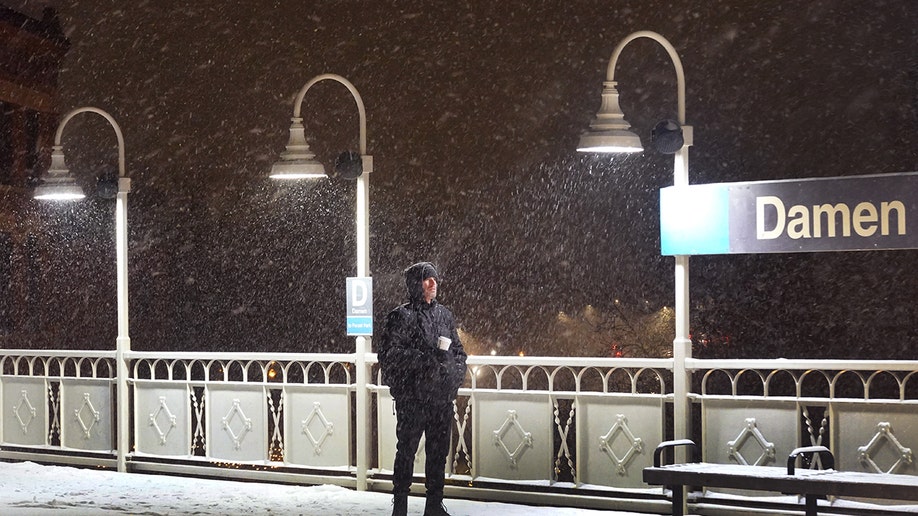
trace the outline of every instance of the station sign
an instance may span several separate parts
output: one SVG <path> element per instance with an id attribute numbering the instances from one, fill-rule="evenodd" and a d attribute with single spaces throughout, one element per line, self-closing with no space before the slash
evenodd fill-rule
<path id="1" fill-rule="evenodd" d="M 347 277 L 346 282 L 347 312 L 346 322 L 348 336 L 372 336 L 373 332 L 372 282 L 372 277 Z"/>
<path id="2" fill-rule="evenodd" d="M 667 187 L 660 190 L 661 255 L 743 254 L 894 249 L 918 249 L 918 172 L 891 174 L 769 181 L 726 183 Z"/>

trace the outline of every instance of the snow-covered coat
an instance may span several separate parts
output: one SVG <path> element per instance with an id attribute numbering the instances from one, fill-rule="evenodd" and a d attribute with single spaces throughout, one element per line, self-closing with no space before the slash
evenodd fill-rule
<path id="1" fill-rule="evenodd" d="M 390 392 L 397 402 L 411 401 L 424 402 L 449 402 L 454 400 L 466 374 L 466 355 L 455 327 L 454 317 L 451 311 L 434 299 L 429 304 L 424 301 L 420 285 L 424 278 L 416 278 L 411 275 L 423 275 L 410 269 L 406 274 L 410 301 L 395 308 L 388 314 L 378 350 L 378 358 L 382 373 L 383 383 L 390 387 Z M 448 350 L 439 350 L 437 341 L 440 336 L 449 337 L 452 342 Z"/>

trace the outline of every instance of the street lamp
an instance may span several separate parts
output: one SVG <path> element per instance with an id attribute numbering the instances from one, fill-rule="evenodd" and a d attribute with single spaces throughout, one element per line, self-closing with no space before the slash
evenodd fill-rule
<path id="1" fill-rule="evenodd" d="M 118 471 L 122 472 L 126 471 L 126 452 L 129 441 L 127 417 L 128 412 L 127 367 L 124 357 L 125 353 L 130 351 L 128 295 L 127 240 L 127 195 L 130 190 L 130 180 L 125 174 L 125 162 L 124 139 L 120 127 L 110 114 L 98 108 L 92 107 L 81 107 L 71 111 L 62 118 L 56 133 L 53 147 L 51 164 L 43 183 L 36 187 L 33 195 L 35 199 L 46 200 L 81 200 L 85 195 L 67 168 L 61 142 L 64 127 L 74 116 L 86 112 L 98 114 L 107 120 L 114 129 L 118 144 L 118 177 L 115 215 L 116 237 L 116 276 L 118 332 L 116 340 L 117 393 L 116 405 L 118 413 L 117 457 Z"/>
<path id="2" fill-rule="evenodd" d="M 341 83 L 350 91 L 357 105 L 359 117 L 359 162 L 348 152 L 340 156 L 337 165 L 342 168 L 342 175 L 356 177 L 357 195 L 355 219 L 356 225 L 357 277 L 370 277 L 369 262 L 369 179 L 368 174 L 372 172 L 373 166 L 372 156 L 368 155 L 366 149 L 366 114 L 362 98 L 352 83 L 343 77 L 335 74 L 321 74 L 308 81 L 299 92 L 295 99 L 290 136 L 285 150 L 280 156 L 280 160 L 272 166 L 270 178 L 282 180 L 318 178 L 327 178 L 324 166 L 316 160 L 307 143 L 301 113 L 301 105 L 308 90 L 315 84 L 324 80 L 332 80 Z M 371 348 L 371 338 L 360 336 L 355 338 L 356 354 L 356 380 L 358 387 L 356 395 L 357 427 L 357 490 L 367 490 L 368 443 L 369 424 L 364 415 L 368 413 L 367 377 L 366 355 Z"/>
<path id="3" fill-rule="evenodd" d="M 617 84 L 614 78 L 616 64 L 623 49 L 630 42 L 640 38 L 652 39 L 664 47 L 672 61 L 677 75 L 678 115 L 678 124 L 666 121 L 655 128 L 655 137 L 661 134 L 664 145 L 671 145 L 670 150 L 663 152 L 674 153 L 674 186 L 688 186 L 688 149 L 692 144 L 692 128 L 685 125 L 685 78 L 681 61 L 673 46 L 660 34 L 650 31 L 638 31 L 624 38 L 614 50 L 609 63 L 602 93 L 602 104 L 588 131 L 583 134 L 578 145 L 578 151 L 604 153 L 639 152 L 643 150 L 640 140 L 630 129 L 618 102 Z M 687 255 L 676 255 L 675 260 L 675 338 L 673 342 L 674 408 L 674 439 L 690 438 L 691 428 L 689 392 L 690 388 L 690 377 L 686 370 L 686 360 L 691 359 L 692 347 L 689 332 L 689 261 Z M 682 126 L 678 136 L 678 126 Z"/>

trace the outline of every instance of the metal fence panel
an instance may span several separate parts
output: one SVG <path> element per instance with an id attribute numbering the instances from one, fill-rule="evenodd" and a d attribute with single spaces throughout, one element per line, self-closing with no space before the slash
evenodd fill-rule
<path id="1" fill-rule="evenodd" d="M 549 394 L 514 391 L 495 391 L 491 392 L 477 392 L 472 395 L 473 415 L 473 458 L 475 477 L 515 481 L 526 480 L 539 480 L 552 481 L 553 438 L 553 405 Z"/>
<path id="2" fill-rule="evenodd" d="M 112 384 L 111 380 L 105 380 L 82 378 L 63 378 L 60 383 L 61 393 L 61 445 L 65 448 L 98 451 L 104 450 L 111 451 L 115 449 L 114 436 L 114 414 Z"/>
<path id="3" fill-rule="evenodd" d="M 860 471 L 874 473 L 918 474 L 913 453 L 918 449 L 918 404 L 880 403 L 868 405 L 854 402 L 835 402 L 830 405 L 831 410 L 834 450 L 837 470 Z"/>
<path id="4" fill-rule="evenodd" d="M 285 462 L 304 466 L 347 468 L 350 464 L 352 431 L 349 412 L 350 394 L 346 388 L 331 386 L 291 386 L 286 387 L 284 393 L 285 453 Z"/>
<path id="5" fill-rule="evenodd" d="M 704 435 L 703 448 L 705 462 L 767 466 L 782 465 L 790 452 L 799 446 L 798 406 L 794 401 L 734 399 L 706 399 L 702 404 L 704 426 L 703 431 Z"/>
<path id="6" fill-rule="evenodd" d="M 48 396 L 48 390 L 47 381 L 42 378 L 18 377 L 0 377 L 0 392 L 2 396 L 3 415 L 0 415 L 2 422 L 0 442 L 19 445 L 46 445 L 49 433 Z"/>
<path id="7" fill-rule="evenodd" d="M 191 420 L 190 397 L 187 385 L 168 385 L 161 382 L 152 382 L 136 381 L 134 385 L 135 440 L 137 452 L 165 456 L 191 456 Z"/>
<path id="8" fill-rule="evenodd" d="M 207 389 L 205 409 L 207 425 L 207 455 L 214 459 L 240 462 L 267 461 L 269 445 L 267 431 L 267 397 L 264 387 L 238 384 L 210 384 Z"/>
<path id="9" fill-rule="evenodd" d="M 577 420 L 577 450 L 579 483 L 626 488 L 648 488 L 642 479 L 642 469 L 653 465 L 652 457 L 654 448 L 664 440 L 664 398 L 660 396 L 635 397 L 631 395 L 581 394 L 576 400 Z"/>

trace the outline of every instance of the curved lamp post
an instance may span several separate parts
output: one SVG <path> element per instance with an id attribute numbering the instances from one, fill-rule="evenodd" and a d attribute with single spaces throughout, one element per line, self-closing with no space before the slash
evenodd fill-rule
<path id="1" fill-rule="evenodd" d="M 619 105 L 617 86 L 614 76 L 616 64 L 622 51 L 627 44 L 639 38 L 649 38 L 663 46 L 673 63 L 677 75 L 678 99 L 678 121 L 682 128 L 684 136 L 674 158 L 674 186 L 688 186 L 688 149 L 692 144 L 692 128 L 685 125 L 685 78 L 681 61 L 673 46 L 660 34 L 650 31 L 638 31 L 624 38 L 614 50 L 607 69 L 607 78 L 603 86 L 601 107 L 590 127 L 582 136 L 577 150 L 583 152 L 613 153 L 628 152 L 639 152 L 643 150 L 639 137 L 632 132 Z M 689 263 L 688 256 L 678 254 L 675 258 L 675 338 L 673 342 L 674 406 L 674 439 L 690 438 L 690 402 L 687 397 L 690 387 L 690 377 L 686 370 L 686 360 L 691 359 L 692 348 L 689 330 Z"/>
<path id="2" fill-rule="evenodd" d="M 117 455 L 118 471 L 126 471 L 126 451 L 129 443 L 128 430 L 128 418 L 127 365 L 123 355 L 130 351 L 128 297 L 127 238 L 127 195 L 130 190 L 130 180 L 125 174 L 125 162 L 124 139 L 121 129 L 112 116 L 103 110 L 93 107 L 82 107 L 73 110 L 62 117 L 57 130 L 52 151 L 51 164 L 43 183 L 35 188 L 34 198 L 42 200 L 77 200 L 86 197 L 67 168 L 61 142 L 64 127 L 74 116 L 86 112 L 98 114 L 107 120 L 114 129 L 118 144 L 118 184 L 115 215 L 116 237 L 116 268 L 118 332 L 116 342 L 118 434 L 117 439 Z"/>
<path id="3" fill-rule="evenodd" d="M 272 166 L 270 177 L 281 180 L 319 178 L 327 178 L 324 166 L 316 160 L 307 143 L 301 113 L 301 105 L 308 90 L 315 84 L 324 80 L 332 80 L 343 84 L 353 96 L 359 113 L 359 147 L 360 161 L 357 172 L 356 231 L 357 277 L 369 277 L 369 175 L 372 171 L 372 157 L 366 153 L 366 114 L 362 98 L 352 83 L 343 77 L 335 74 L 321 74 L 308 81 L 299 92 L 295 100 L 290 136 L 286 149 L 280 156 L 280 160 Z M 364 415 L 368 414 L 368 394 L 366 388 L 368 373 L 366 363 L 366 355 L 371 348 L 371 338 L 358 336 L 356 340 L 356 382 L 358 387 L 356 392 L 357 430 L 356 440 L 357 470 L 357 490 L 367 490 L 369 424 Z"/>

